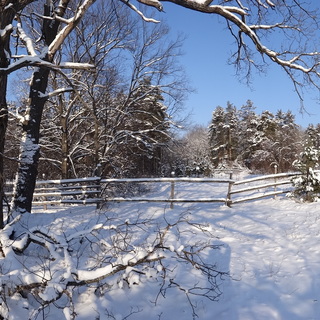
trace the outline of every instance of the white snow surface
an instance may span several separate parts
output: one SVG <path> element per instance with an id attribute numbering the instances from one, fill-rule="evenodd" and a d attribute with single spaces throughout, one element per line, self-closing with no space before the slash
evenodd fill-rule
<path id="1" fill-rule="evenodd" d="M 157 272 L 161 272 L 163 267 L 159 264 L 155 269 L 145 269 L 146 277 L 142 277 L 130 267 L 112 281 L 117 285 L 98 294 L 94 284 L 78 290 L 73 301 L 78 320 L 99 319 L 120 319 L 143 320 L 158 319 L 169 320 L 173 319 L 226 320 L 303 320 L 320 319 L 320 202 L 301 204 L 283 196 L 276 199 L 255 200 L 249 203 L 236 204 L 232 208 L 219 204 L 206 203 L 192 204 L 174 204 L 174 208 L 170 210 L 170 204 L 146 203 L 115 203 L 99 210 L 92 206 L 51 207 L 47 210 L 37 207 L 28 222 L 30 228 L 40 227 L 67 239 L 85 230 L 95 230 L 105 223 L 102 219 L 113 217 L 122 222 L 135 221 L 137 217 L 157 220 L 176 221 L 182 214 L 187 215 L 190 221 L 205 224 L 207 229 L 215 236 L 215 244 L 220 245 L 220 249 L 205 252 L 211 263 L 215 263 L 218 270 L 230 272 L 230 277 L 224 276 L 219 282 L 222 294 L 217 301 L 211 301 L 200 296 L 195 297 L 197 317 L 193 315 L 185 293 L 177 288 L 168 289 L 165 297 L 158 295 L 161 282 L 155 280 Z M 177 266 L 175 272 L 176 278 L 187 286 L 198 281 L 198 273 L 189 271 L 182 265 Z M 27 308 L 17 294 L 16 300 L 11 299 L 12 309 L 9 319 L 23 319 Z M 46 319 L 71 319 L 70 310 L 66 309 L 61 310 L 51 307 L 46 310 Z M 184 249 L 185 239 L 172 238 L 172 242 L 168 242 L 170 250 L 179 252 Z M 205 195 L 208 189 L 206 184 L 194 184 L 192 192 Z M 49 296 L 61 289 L 59 283 L 54 283 L 41 294 Z M 186 189 L 178 189 L 184 198 L 190 197 L 190 186 L 186 183 Z M 80 277 L 90 278 L 90 271 L 79 268 Z M 66 263 L 66 270 L 55 270 L 69 277 L 68 268 L 72 268 L 72 263 Z M 141 252 L 137 250 L 135 259 L 139 259 Z M 105 246 L 113 245 L 105 239 Z M 128 255 L 122 259 L 131 259 Z M 141 228 L 141 233 L 148 231 Z M 104 271 L 98 268 L 97 273 Z M 155 190 L 159 194 L 163 190 Z"/>

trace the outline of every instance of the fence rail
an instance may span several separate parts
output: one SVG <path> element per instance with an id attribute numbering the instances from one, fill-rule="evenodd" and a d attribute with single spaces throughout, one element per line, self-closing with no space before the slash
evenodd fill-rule
<path id="1" fill-rule="evenodd" d="M 33 199 L 33 205 L 66 204 L 99 204 L 104 202 L 169 202 L 173 207 L 173 203 L 190 203 L 197 202 L 220 203 L 225 203 L 230 206 L 237 203 L 259 199 L 267 197 L 275 197 L 290 192 L 292 187 L 290 178 L 300 175 L 297 173 L 282 173 L 280 174 L 266 175 L 237 181 L 232 178 L 232 173 L 228 179 L 202 178 L 143 178 L 121 179 L 103 179 L 96 177 L 77 179 L 51 180 L 45 180 L 37 181 Z M 211 185 L 220 185 L 219 190 L 224 189 L 220 186 L 225 184 L 225 190 L 222 195 L 213 194 L 209 194 L 204 197 L 182 197 L 177 196 L 176 187 L 186 183 L 205 183 Z M 118 195 L 120 186 L 129 186 L 148 183 L 159 184 L 169 184 L 168 193 L 163 197 L 149 197 L 147 193 L 142 196 L 138 194 L 133 196 L 127 192 L 123 195 Z M 6 184 L 7 190 L 5 193 L 8 199 L 13 195 L 13 181 Z M 208 193 L 212 192 L 208 188 Z"/>
<path id="2" fill-rule="evenodd" d="M 33 196 L 33 205 L 73 204 L 85 204 L 94 203 L 98 204 L 102 201 L 101 196 L 101 177 L 88 177 L 90 178 L 72 179 L 50 180 L 40 180 L 36 182 L 36 187 Z M 6 197 L 9 198 L 13 195 L 13 188 L 14 182 L 7 182 L 5 193 Z"/>

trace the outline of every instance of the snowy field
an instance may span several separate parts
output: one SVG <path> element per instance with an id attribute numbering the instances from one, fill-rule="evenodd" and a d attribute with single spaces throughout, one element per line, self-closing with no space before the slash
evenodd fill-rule
<path id="1" fill-rule="evenodd" d="M 200 296 L 188 296 L 187 285 L 193 286 L 198 282 L 202 285 L 201 279 L 197 280 L 197 273 L 184 268 L 183 262 L 172 267 L 172 274 L 167 273 L 167 277 L 174 277 L 175 281 L 181 283 L 181 287 L 172 286 L 163 294 L 159 294 L 162 283 L 155 280 L 158 276 L 140 277 L 137 272 L 134 276 L 128 271 L 111 277 L 108 289 L 102 289 L 99 295 L 93 285 L 79 291 L 73 302 L 76 313 L 75 319 L 87 320 L 106 319 L 159 320 L 183 319 L 220 320 L 270 320 L 274 319 L 291 320 L 299 319 L 303 320 L 320 319 L 320 203 L 300 204 L 284 197 L 273 199 L 260 200 L 235 205 L 231 208 L 220 204 L 175 204 L 172 210 L 169 204 L 145 203 L 114 203 L 98 211 L 92 206 L 52 207 L 45 211 L 38 207 L 29 222 L 29 226 L 41 226 L 42 230 L 67 235 L 89 229 L 94 225 L 106 221 L 118 223 L 147 220 L 173 223 L 183 216 L 195 223 L 204 224 L 213 236 L 216 249 L 204 251 L 206 261 L 216 265 L 217 270 L 230 273 L 216 279 L 222 294 L 214 302 Z M 168 242 L 173 251 L 179 251 L 185 243 L 194 240 L 191 230 L 183 226 L 179 231 L 182 237 L 171 237 Z M 13 312 L 10 319 L 22 319 L 26 312 L 17 299 L 17 306 L 12 305 Z M 57 309 L 50 307 L 45 310 L 45 319 L 64 319 Z M 191 191 L 206 196 L 207 185 L 196 184 L 198 190 Z M 152 232 L 141 225 L 141 235 Z M 65 319 L 72 319 L 65 309 L 64 313 Z M 178 189 L 182 196 L 187 197 L 183 190 Z M 148 269 L 144 274 L 152 272 Z M 165 192 L 158 189 L 158 193 Z M 186 184 L 186 190 L 190 189 Z"/>

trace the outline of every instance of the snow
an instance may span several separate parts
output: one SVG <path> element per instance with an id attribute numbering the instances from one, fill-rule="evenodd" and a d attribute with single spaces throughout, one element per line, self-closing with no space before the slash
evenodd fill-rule
<path id="1" fill-rule="evenodd" d="M 41 277 L 51 277 L 50 285 L 38 295 L 45 300 L 53 299 L 66 288 L 63 277 L 71 279 L 77 270 L 78 280 L 89 280 L 113 271 L 118 264 L 127 265 L 122 272 L 110 277 L 110 281 L 100 285 L 92 284 L 74 289 L 73 304 L 61 307 L 62 302 L 57 302 L 60 308 L 51 307 L 45 310 L 46 319 L 72 319 L 73 307 L 77 320 L 98 319 L 115 319 L 148 320 L 152 319 L 249 320 L 293 320 L 320 319 L 320 202 L 310 203 L 297 203 L 290 199 L 278 195 L 277 199 L 258 200 L 246 203 L 236 204 L 231 208 L 220 204 L 204 203 L 188 204 L 178 203 L 170 210 L 170 204 L 156 203 L 113 203 L 98 211 L 94 206 L 81 206 L 51 207 L 46 211 L 40 207 L 20 223 L 23 231 L 28 223 L 29 233 L 38 230 L 44 233 L 42 241 L 46 241 L 49 255 L 54 254 L 56 261 L 48 260 L 45 274 L 40 272 L 40 267 L 35 264 L 37 252 L 28 249 L 29 256 L 23 257 L 23 267 L 12 257 L 2 266 L 9 268 L 12 261 L 12 272 L 2 276 L 2 283 L 8 280 L 31 283 Z M 167 250 L 164 257 L 152 267 L 147 265 L 138 268 L 129 264 L 153 252 L 160 221 L 173 225 L 182 216 L 190 222 L 204 225 L 204 232 L 214 235 L 213 243 L 217 249 L 205 248 L 202 258 L 208 263 L 215 264 L 215 268 L 230 274 L 217 279 L 221 293 L 214 302 L 199 295 L 191 296 L 194 284 L 205 286 L 205 280 L 196 268 L 190 269 L 183 263 L 178 263 L 174 255 L 183 253 L 191 242 L 200 242 L 206 234 L 197 232 L 194 226 L 181 226 L 171 230 L 166 241 Z M 130 248 L 126 246 L 124 253 L 114 258 L 112 264 L 98 265 L 87 252 L 94 254 L 97 249 L 93 241 L 105 248 L 105 255 L 101 254 L 101 262 L 108 254 L 120 226 L 129 233 L 121 233 L 126 240 L 123 245 L 130 241 Z M 6 302 L 11 308 L 8 319 L 21 319 L 26 317 L 26 311 L 35 302 L 28 303 L 16 293 Z M 193 188 L 187 183 L 177 191 L 184 198 L 190 197 L 190 192 L 205 195 L 208 189 L 205 183 L 194 184 Z M 170 272 L 166 275 L 173 280 L 169 289 L 159 294 L 162 285 L 161 274 L 169 266 Z M 79 251 L 76 263 L 72 262 L 72 252 L 65 247 L 71 241 Z M 112 236 L 98 239 L 99 232 L 111 232 Z M 89 248 L 79 244 L 81 239 L 89 239 Z M 23 247 L 25 239 L 21 237 L 16 243 L 17 247 Z M 148 224 L 141 224 L 133 229 L 134 222 L 148 220 Z M 188 297 L 194 301 L 195 311 L 189 304 Z M 223 184 L 221 192 L 226 192 Z M 173 283 L 181 283 L 177 288 Z M 151 190 L 157 194 L 157 188 Z M 45 238 L 45 232 L 51 237 Z M 153 257 L 158 257 L 156 252 Z"/>
<path id="2" fill-rule="evenodd" d="M 31 38 L 26 34 L 21 25 L 21 23 L 17 23 L 17 27 L 19 36 L 23 42 L 26 46 L 28 53 L 33 57 L 37 55 L 34 48 L 33 43 Z"/>
<path id="3" fill-rule="evenodd" d="M 0 37 L 3 38 L 10 32 L 11 32 L 13 28 L 12 24 L 7 24 L 9 25 L 6 25 L 4 29 L 0 29 Z"/>

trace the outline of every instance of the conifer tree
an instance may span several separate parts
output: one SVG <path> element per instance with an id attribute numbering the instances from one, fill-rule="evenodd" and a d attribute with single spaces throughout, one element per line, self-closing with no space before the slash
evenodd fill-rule
<path id="1" fill-rule="evenodd" d="M 252 156 L 257 147 L 261 142 L 262 139 L 261 134 L 258 130 L 259 117 L 255 111 L 256 108 L 251 100 L 247 100 L 246 104 L 242 105 L 239 111 L 239 130 L 238 134 L 239 138 L 238 153 L 239 155 L 237 159 L 250 169 Z"/>
<path id="2" fill-rule="evenodd" d="M 296 177 L 292 179 L 294 190 L 290 195 L 300 201 L 305 201 L 309 202 L 316 201 L 320 194 L 320 178 L 319 173 L 315 172 L 315 168 L 319 166 L 320 160 L 320 151 L 313 144 L 310 139 L 306 144 L 304 151 L 300 154 L 300 158 L 294 162 L 294 166 L 301 172 L 301 175 Z"/>
<path id="3" fill-rule="evenodd" d="M 226 155 L 226 148 L 227 140 L 226 142 L 227 137 L 225 127 L 226 116 L 225 111 L 220 105 L 213 111 L 212 120 L 209 127 L 209 138 L 210 150 L 212 158 L 213 165 L 216 166 L 223 161 Z"/>

